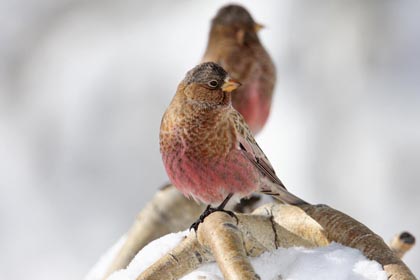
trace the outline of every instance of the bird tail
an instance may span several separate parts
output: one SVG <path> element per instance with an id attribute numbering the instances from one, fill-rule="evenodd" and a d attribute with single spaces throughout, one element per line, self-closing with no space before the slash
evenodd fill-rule
<path id="1" fill-rule="evenodd" d="M 273 196 L 276 199 L 288 204 L 293 205 L 300 205 L 311 204 L 307 202 L 288 191 L 283 185 L 275 184 L 277 183 L 271 183 L 269 187 L 261 189 L 260 192 L 266 194 Z"/>

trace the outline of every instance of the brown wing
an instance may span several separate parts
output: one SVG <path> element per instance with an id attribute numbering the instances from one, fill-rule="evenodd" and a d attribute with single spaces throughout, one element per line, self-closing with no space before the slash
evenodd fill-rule
<path id="1" fill-rule="evenodd" d="M 239 147 L 243 153 L 254 165 L 263 175 L 269 178 L 272 182 L 277 184 L 283 188 L 286 189 L 286 188 L 279 178 L 277 176 L 271 164 L 253 137 L 252 138 L 248 137 L 239 138 Z"/>
<path id="2" fill-rule="evenodd" d="M 261 192 L 271 195 L 284 202 L 294 205 L 302 204 L 306 204 L 308 203 L 289 192 L 288 192 L 285 186 L 277 176 L 271 164 L 266 156 L 255 140 L 250 130 L 240 114 L 237 112 L 232 114 L 234 120 L 235 118 L 235 126 L 237 135 L 238 147 L 247 159 L 259 170 L 261 174 L 269 179 L 273 183 L 266 186 L 262 186 Z"/>

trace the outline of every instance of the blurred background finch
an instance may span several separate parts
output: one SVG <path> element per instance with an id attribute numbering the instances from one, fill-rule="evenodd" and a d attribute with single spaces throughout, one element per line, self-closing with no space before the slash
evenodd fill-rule
<path id="1" fill-rule="evenodd" d="M 229 72 L 233 79 L 241 81 L 242 85 L 232 97 L 233 106 L 241 113 L 254 135 L 258 133 L 264 126 L 269 116 L 273 91 L 276 79 L 275 68 L 271 58 L 262 45 L 258 36 L 258 31 L 264 26 L 255 22 L 249 12 L 241 6 L 237 5 L 228 5 L 221 8 L 213 19 L 210 30 L 207 48 L 201 62 L 213 61 L 217 63 Z"/>

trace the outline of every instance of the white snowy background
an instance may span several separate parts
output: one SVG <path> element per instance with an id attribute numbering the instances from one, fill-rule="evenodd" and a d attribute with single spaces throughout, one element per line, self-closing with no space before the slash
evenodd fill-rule
<path id="1" fill-rule="evenodd" d="M 161 117 L 184 73 L 198 62 L 205 48 L 210 19 L 225 1 L 56 0 L 0 0 L 0 279 L 81 279 L 99 258 L 130 226 L 136 214 L 167 179 L 158 151 L 158 131 Z M 400 230 L 408 230 L 418 237 L 420 232 L 420 171 L 420 32 L 419 23 L 420 1 L 335 1 L 273 0 L 269 1 L 237 1 L 249 8 L 255 19 L 268 27 L 261 32 L 261 39 L 274 58 L 278 71 L 278 81 L 271 118 L 258 140 L 288 188 L 312 203 L 325 203 L 358 219 L 387 240 Z M 404 259 L 416 275 L 420 275 L 420 252 L 416 246 Z"/>

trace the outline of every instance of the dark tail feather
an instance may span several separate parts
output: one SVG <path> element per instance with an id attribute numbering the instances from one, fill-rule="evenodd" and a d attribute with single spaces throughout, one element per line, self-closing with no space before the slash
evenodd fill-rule
<path id="1" fill-rule="evenodd" d="M 291 193 L 286 189 L 282 186 L 276 185 L 269 189 L 270 188 L 260 190 L 260 192 L 266 194 L 270 195 L 279 200 L 285 203 L 292 205 L 307 205 L 311 204 L 307 202 Z"/>

